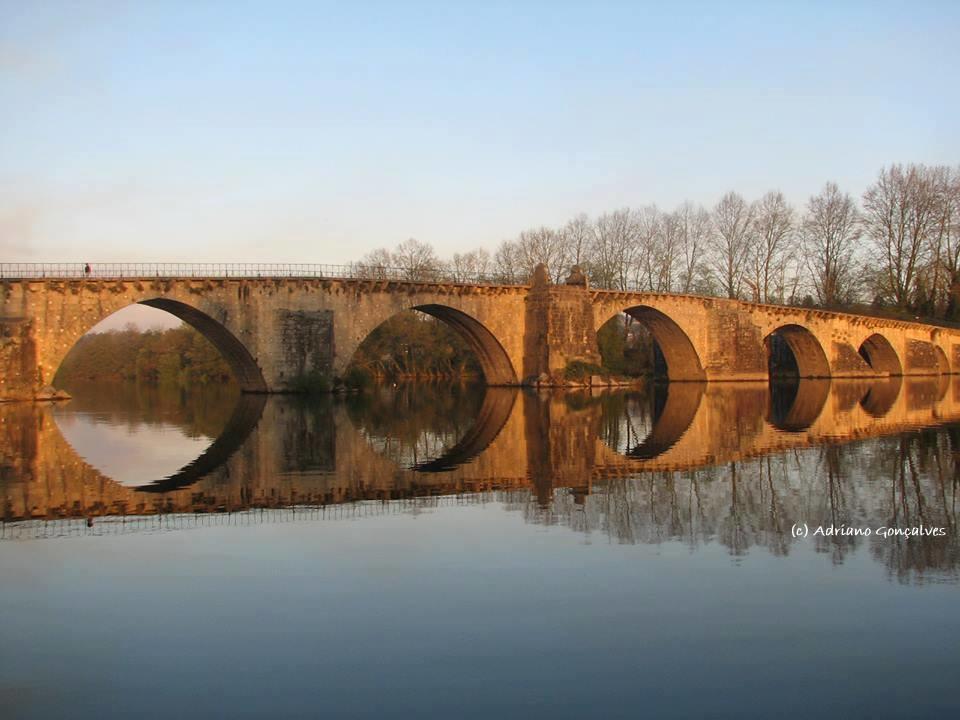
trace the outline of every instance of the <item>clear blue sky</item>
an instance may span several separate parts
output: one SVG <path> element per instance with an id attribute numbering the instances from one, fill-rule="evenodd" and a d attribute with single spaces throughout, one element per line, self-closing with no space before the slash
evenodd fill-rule
<path id="1" fill-rule="evenodd" d="M 883 164 L 894 162 L 960 163 L 960 101 L 956 90 L 960 56 L 960 2 L 851 3 L 497 3 L 139 2 L 56 2 L 0 0 L 0 257 L 4 260 L 175 260 L 343 262 L 411 236 L 431 243 L 443 254 L 496 243 L 530 225 L 561 223 L 574 214 L 654 202 L 669 208 L 686 198 L 711 205 L 728 188 L 752 197 L 777 187 L 798 204 L 830 179 L 858 196 Z"/>

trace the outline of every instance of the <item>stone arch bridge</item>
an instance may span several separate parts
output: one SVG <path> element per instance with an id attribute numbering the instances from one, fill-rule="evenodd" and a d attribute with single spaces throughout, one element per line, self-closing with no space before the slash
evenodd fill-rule
<path id="1" fill-rule="evenodd" d="M 241 272 L 224 277 L 142 275 L 138 277 L 36 277 L 37 273 L 11 273 L 0 267 L 0 399 L 31 399 L 51 383 L 62 361 L 83 334 L 111 314 L 136 302 L 166 310 L 197 328 L 224 354 L 245 392 L 283 392 L 295 387 L 298 378 L 311 374 L 342 375 L 360 344 L 376 327 L 403 310 L 416 309 L 440 319 L 458 331 L 476 353 L 489 385 L 517 385 L 545 375 L 558 376 L 570 361 L 598 362 L 597 329 L 619 313 L 627 313 L 649 328 L 664 357 L 670 381 L 767 381 L 770 338 L 777 333 L 793 351 L 801 377 L 871 377 L 948 374 L 960 367 L 960 330 L 864 316 L 696 296 L 591 290 L 577 270 L 565 284 L 550 284 L 545 268 L 539 268 L 527 286 L 368 278 L 263 276 Z"/>

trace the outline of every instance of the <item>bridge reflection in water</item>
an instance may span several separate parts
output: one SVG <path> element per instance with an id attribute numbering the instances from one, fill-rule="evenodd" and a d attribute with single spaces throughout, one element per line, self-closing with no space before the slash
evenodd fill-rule
<path id="1" fill-rule="evenodd" d="M 944 377 L 868 381 L 806 380 L 794 385 L 677 383 L 628 392 L 535 393 L 492 387 L 471 407 L 466 396 L 455 403 L 470 415 L 451 413 L 445 425 L 419 425 L 376 396 L 361 402 L 325 400 L 311 405 L 285 397 L 242 396 L 220 437 L 198 459 L 175 474 L 139 488 L 121 485 L 84 461 L 64 439 L 50 405 L 1 404 L 0 498 L 5 538 L 45 534 L 43 522 L 75 518 L 98 527 L 93 518 L 242 512 L 256 509 L 317 508 L 421 505 L 439 497 L 495 499 L 532 522 L 563 525 L 626 543 L 685 542 L 692 547 L 719 541 L 737 556 L 759 545 L 778 555 L 790 552 L 793 523 L 855 527 L 945 527 L 946 537 L 903 538 L 817 537 L 814 542 L 838 562 L 862 543 L 899 578 L 956 577 L 960 554 L 956 531 L 960 424 L 960 380 Z"/>

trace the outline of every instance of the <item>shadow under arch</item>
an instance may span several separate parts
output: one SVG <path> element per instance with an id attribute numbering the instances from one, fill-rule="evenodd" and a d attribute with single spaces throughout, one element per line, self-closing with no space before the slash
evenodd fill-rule
<path id="1" fill-rule="evenodd" d="M 768 420 L 773 427 L 786 432 L 801 432 L 806 430 L 815 422 L 822 412 L 830 391 L 831 383 L 829 379 L 802 379 L 792 381 L 774 382 L 770 383 L 770 403 Z"/>
<path id="2" fill-rule="evenodd" d="M 770 357 L 773 350 L 773 342 L 775 336 L 785 342 L 792 354 L 796 365 L 797 376 L 801 378 L 827 378 L 831 377 L 830 367 L 826 354 L 818 340 L 810 330 L 800 325 L 794 324 L 787 324 L 774 329 L 765 337 L 764 344 Z"/>
<path id="3" fill-rule="evenodd" d="M 479 414 L 475 422 L 458 442 L 437 458 L 417 463 L 409 468 L 413 471 L 425 473 L 449 472 L 469 462 L 482 453 L 496 438 L 506 424 L 513 410 L 519 390 L 512 388 L 505 388 L 491 387 L 486 390 Z"/>
<path id="4" fill-rule="evenodd" d="M 138 301 L 141 304 L 163 310 L 177 317 L 192 326 L 215 346 L 230 366 L 243 393 L 265 393 L 268 389 L 259 366 L 250 352 L 237 337 L 220 322 L 196 308 L 181 302 L 164 298 L 155 298 Z"/>
<path id="5" fill-rule="evenodd" d="M 885 379 L 872 381 L 860 402 L 865 412 L 875 418 L 880 419 L 887 415 L 898 399 L 903 385 L 903 377 L 899 375 Z"/>
<path id="6" fill-rule="evenodd" d="M 684 381 L 701 382 L 707 378 L 699 356 L 689 336 L 674 320 L 664 313 L 650 306 L 644 305 L 637 305 L 626 308 L 621 311 L 642 324 L 649 330 L 661 353 L 666 367 L 667 379 L 672 382 Z M 610 321 L 609 317 L 601 326 Z"/>
<path id="7" fill-rule="evenodd" d="M 226 463 L 245 442 L 259 422 L 267 399 L 266 394 L 241 394 L 233 411 L 224 429 L 216 439 L 202 454 L 172 475 L 160 480 L 133 488 L 139 492 L 163 493 L 186 487 L 193 484 Z"/>
<path id="8" fill-rule="evenodd" d="M 863 341 L 858 352 L 872 369 L 880 373 L 886 373 L 892 376 L 898 376 L 903 374 L 902 364 L 895 350 L 887 338 L 878 333 L 874 333 Z"/>

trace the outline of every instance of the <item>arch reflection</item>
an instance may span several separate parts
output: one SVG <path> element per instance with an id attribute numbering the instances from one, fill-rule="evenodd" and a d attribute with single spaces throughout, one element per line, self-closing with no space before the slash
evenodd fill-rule
<path id="1" fill-rule="evenodd" d="M 236 511 L 254 508 L 325 507 L 374 500 L 381 502 L 477 494 L 502 498 L 512 507 L 528 507 L 530 519 L 568 516 L 576 527 L 614 527 L 603 503 L 613 503 L 632 514 L 632 531 L 619 540 L 644 542 L 655 537 L 688 537 L 694 544 L 717 538 L 739 553 L 758 543 L 785 554 L 793 541 L 783 536 L 794 520 L 821 516 L 839 522 L 873 522 L 873 517 L 850 516 L 851 510 L 875 512 L 888 523 L 889 498 L 899 498 L 898 518 L 913 521 L 922 509 L 925 522 L 956 522 L 953 500 L 959 434 L 952 423 L 960 423 L 960 378 L 944 396 L 940 377 L 798 383 L 796 394 L 776 410 L 766 383 L 656 386 L 625 392 L 538 393 L 493 389 L 477 399 L 456 440 L 435 456 L 412 463 L 399 462 L 371 443 L 371 427 L 419 435 L 451 407 L 421 388 L 414 408 L 429 408 L 435 415 L 403 417 L 396 405 L 375 407 L 357 398 L 314 401 L 246 396 L 219 439 L 198 460 L 169 478 L 138 489 L 120 485 L 85 463 L 64 440 L 48 406 L 0 406 L 0 514 L 7 520 Z M 677 529 L 668 531 L 656 523 L 683 498 L 695 498 L 702 515 L 676 518 Z M 885 561 L 899 568 L 924 562 L 911 549 L 884 545 Z M 951 553 L 939 545 L 927 548 L 931 565 L 951 567 Z M 864 453 L 847 442 L 865 439 L 873 445 Z M 829 546 L 840 562 L 845 548 Z M 798 505 L 797 487 L 806 493 Z"/>
<path id="2" fill-rule="evenodd" d="M 690 427 L 698 411 L 705 388 L 705 383 L 679 383 L 651 385 L 647 392 L 630 392 L 610 395 L 604 409 L 603 440 L 619 453 L 629 458 L 641 460 L 657 458 L 674 445 Z M 615 406 L 617 398 L 622 400 L 622 408 L 618 410 Z"/>
<path id="3" fill-rule="evenodd" d="M 903 378 L 899 375 L 883 380 L 872 381 L 860 402 L 866 412 L 875 418 L 882 418 L 888 414 L 898 399 L 903 385 Z"/>
<path id="4" fill-rule="evenodd" d="M 801 432 L 807 430 L 819 417 L 826 403 L 831 387 L 831 381 L 827 379 L 794 378 L 770 382 L 769 422 L 775 427 L 786 432 Z"/>
<path id="5" fill-rule="evenodd" d="M 441 456 L 433 460 L 422 461 L 410 467 L 414 471 L 427 473 L 448 472 L 471 461 L 484 452 L 497 437 L 509 419 L 518 393 L 517 389 L 488 387 L 485 393 L 484 400 L 475 423 L 461 439 Z"/>
<path id="6" fill-rule="evenodd" d="M 172 475 L 136 488 L 141 491 L 156 493 L 163 493 L 189 486 L 223 466 L 244 444 L 260 420 L 266 401 L 266 395 L 243 393 L 239 398 L 227 424 L 217 438 L 201 455 Z"/>

